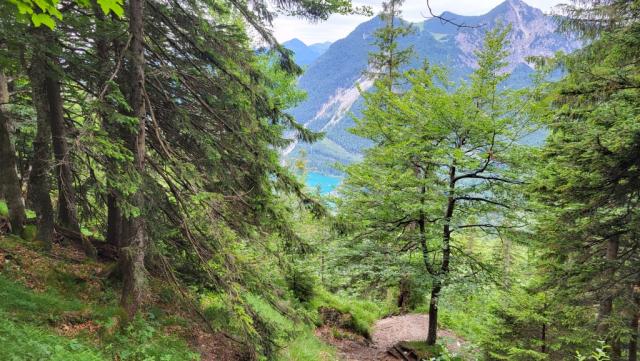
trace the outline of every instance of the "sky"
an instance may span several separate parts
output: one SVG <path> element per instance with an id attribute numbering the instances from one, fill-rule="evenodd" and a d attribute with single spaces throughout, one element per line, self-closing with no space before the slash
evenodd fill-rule
<path id="1" fill-rule="evenodd" d="M 346 37 L 356 26 L 368 19 L 367 17 L 351 15 L 333 15 L 327 21 L 318 23 L 311 23 L 306 20 L 293 17 L 280 17 L 275 20 L 273 28 L 276 37 L 281 43 L 296 37 L 308 45 L 328 41 L 332 42 Z M 429 0 L 435 15 L 447 11 L 462 15 L 480 15 L 485 14 L 504 0 Z M 423 21 L 428 18 L 428 12 L 425 0 L 406 0 L 403 6 L 403 18 L 412 22 Z M 555 5 L 568 2 L 564 0 L 523 0 L 528 4 L 549 13 Z M 381 9 L 382 0 L 353 0 L 354 5 L 367 5 L 372 7 L 374 13 Z"/>

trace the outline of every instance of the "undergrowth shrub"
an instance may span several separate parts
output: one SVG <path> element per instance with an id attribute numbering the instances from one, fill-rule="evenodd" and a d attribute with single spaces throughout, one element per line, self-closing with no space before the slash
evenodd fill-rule
<path id="1" fill-rule="evenodd" d="M 294 297 L 301 302 L 305 303 L 311 301 L 315 295 L 316 279 L 314 275 L 310 272 L 298 268 L 294 268 L 286 278 L 289 289 L 293 292 Z"/>
<path id="2" fill-rule="evenodd" d="M 122 331 L 118 332 L 106 340 L 108 343 L 104 349 L 121 360 L 142 361 L 195 361 L 200 360 L 200 355 L 190 350 L 187 344 L 182 340 L 164 334 L 158 330 L 158 322 L 149 314 L 146 319 L 140 316 L 135 317 L 130 323 L 126 325 Z"/>

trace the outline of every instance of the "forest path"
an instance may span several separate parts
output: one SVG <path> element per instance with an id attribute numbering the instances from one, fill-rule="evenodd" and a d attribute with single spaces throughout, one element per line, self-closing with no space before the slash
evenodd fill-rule
<path id="1" fill-rule="evenodd" d="M 338 350 L 339 355 L 343 361 L 391 361 L 398 360 L 387 353 L 387 349 L 401 341 L 427 340 L 428 315 L 422 314 L 408 314 L 385 318 L 377 321 L 373 328 L 372 341 L 368 343 L 361 340 L 337 339 L 329 334 L 323 332 L 325 340 L 335 346 Z M 437 335 L 447 343 L 447 347 L 452 351 L 460 349 L 464 342 L 458 337 L 448 330 L 439 330 Z"/>

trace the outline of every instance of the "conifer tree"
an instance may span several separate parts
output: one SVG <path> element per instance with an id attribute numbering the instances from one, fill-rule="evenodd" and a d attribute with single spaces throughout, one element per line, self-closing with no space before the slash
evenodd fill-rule
<path id="1" fill-rule="evenodd" d="M 369 53 L 369 69 L 365 74 L 372 78 L 379 80 L 378 86 L 382 86 L 392 89 L 402 74 L 402 67 L 407 65 L 413 55 L 413 46 L 401 48 L 400 43 L 401 39 L 411 34 L 415 31 L 412 24 L 404 21 L 400 18 L 402 5 L 405 0 L 390 0 L 383 3 L 383 8 L 379 16 L 384 25 L 377 29 L 374 34 L 375 39 L 373 45 L 377 48 L 376 52 Z"/>
<path id="2" fill-rule="evenodd" d="M 555 104 L 548 118 L 551 132 L 544 151 L 544 163 L 536 183 L 539 198 L 546 210 L 539 222 L 542 237 L 549 262 L 545 268 L 549 284 L 563 294 L 565 301 L 598 307 L 596 324 L 591 326 L 608 342 L 613 360 L 619 360 L 627 349 L 629 361 L 637 359 L 638 305 L 635 301 L 638 287 L 637 266 L 640 256 L 637 243 L 639 138 L 637 102 L 640 88 L 638 60 L 640 45 L 640 26 L 638 1 L 581 1 L 563 7 L 561 24 L 566 31 L 573 31 L 583 36 L 587 45 L 573 54 L 558 58 L 567 76 L 556 85 L 554 96 Z"/>

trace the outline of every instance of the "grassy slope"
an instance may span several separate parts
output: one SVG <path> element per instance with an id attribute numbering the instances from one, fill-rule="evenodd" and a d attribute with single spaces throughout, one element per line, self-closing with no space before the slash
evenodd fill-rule
<path id="1" fill-rule="evenodd" d="M 173 331 L 190 327 L 189 321 L 162 309 L 161 305 L 151 307 L 150 311 L 124 328 L 120 327 L 121 311 L 117 303 L 117 290 L 96 277 L 107 265 L 83 259 L 75 250 L 56 246 L 50 255 L 44 254 L 37 242 L 30 242 L 11 236 L 0 236 L 0 334 L 0 344 L 7 345 L 0 348 L 0 360 L 143 360 L 148 361 L 195 360 L 200 358 L 186 342 L 187 334 Z M 282 348 L 278 361 L 313 361 L 336 360 L 335 350 L 315 336 L 313 324 L 309 322 L 295 322 L 281 314 L 268 303 L 257 296 L 247 295 L 248 300 L 255 310 L 279 330 L 276 341 Z M 323 296 L 314 301 L 314 307 L 330 304 L 346 312 L 352 309 L 337 298 L 330 300 L 323 291 Z M 315 319 L 314 310 L 310 309 L 311 319 Z M 357 323 L 365 326 L 370 321 Z"/>
<path id="2" fill-rule="evenodd" d="M 194 360 L 199 358 L 182 338 L 168 335 L 167 330 L 179 323 L 177 318 L 159 316 L 162 312 L 153 309 L 142 318 L 137 318 L 124 327 L 120 327 L 121 311 L 117 304 L 118 297 L 115 291 L 95 276 L 105 265 L 85 260 L 75 259 L 74 250 L 56 247 L 50 256 L 40 251 L 37 243 L 8 236 L 0 236 L 0 344 L 0 360 L 147 360 L 151 361 Z"/>
<path id="3" fill-rule="evenodd" d="M 55 246 L 51 254 L 45 253 L 37 242 L 0 235 L 0 334 L 0 344 L 9 346 L 0 348 L 0 360 L 130 360 L 161 361 L 199 359 L 198 355 L 188 346 L 186 333 L 174 331 L 191 327 L 187 320 L 162 309 L 162 305 L 151 307 L 150 311 L 124 328 L 120 324 L 122 316 L 118 303 L 117 289 L 98 276 L 109 265 L 87 260 L 74 249 Z M 319 361 L 336 359 L 335 349 L 320 340 L 315 334 L 313 324 L 319 325 L 322 321 L 318 311 L 321 307 L 330 308 L 351 316 L 350 330 L 369 338 L 373 323 L 387 312 L 384 308 L 373 302 L 343 298 L 319 288 L 309 303 L 301 306 L 307 313 L 304 320 L 293 321 L 291 317 L 285 317 L 266 301 L 256 295 L 245 295 L 254 310 L 278 329 L 275 340 L 282 348 L 278 361 Z M 0 200 L 0 215 L 7 215 L 6 204 Z"/>

